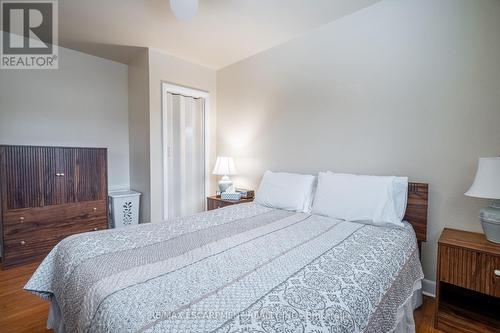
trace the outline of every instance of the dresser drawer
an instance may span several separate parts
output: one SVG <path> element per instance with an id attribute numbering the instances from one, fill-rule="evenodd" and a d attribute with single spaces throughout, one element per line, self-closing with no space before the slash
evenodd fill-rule
<path id="1" fill-rule="evenodd" d="M 443 245 L 439 245 L 440 257 L 439 267 L 440 271 L 440 281 L 493 296 L 500 297 L 500 257 L 498 256 L 468 249 Z"/>
<path id="2" fill-rule="evenodd" d="M 34 223 L 42 224 L 45 223 L 53 223 L 54 221 L 69 222 L 88 219 L 93 217 L 97 218 L 106 217 L 107 212 L 106 201 L 95 201 L 82 203 L 50 206 L 36 208 L 22 209 L 5 212 L 3 217 L 4 229 L 8 226 L 17 226 L 21 224 Z"/>
<path id="3" fill-rule="evenodd" d="M 46 226 L 33 229 L 20 229 L 4 239 L 4 264 L 9 265 L 17 264 L 43 258 L 51 251 L 53 247 L 63 239 L 71 235 L 80 233 L 107 229 L 107 219 L 96 219 L 86 223 L 62 226 L 56 230 L 53 226 Z"/>
<path id="4" fill-rule="evenodd" d="M 108 223 L 106 205 L 106 201 L 98 201 L 75 204 L 70 204 L 18 210 L 8 212 L 4 214 L 3 233 L 3 264 L 7 266 L 43 259 L 58 242 L 68 236 L 79 233 L 106 229 Z"/>

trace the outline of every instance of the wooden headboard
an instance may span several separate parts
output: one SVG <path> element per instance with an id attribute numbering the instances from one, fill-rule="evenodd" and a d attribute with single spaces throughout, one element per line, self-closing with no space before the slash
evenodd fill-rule
<path id="1" fill-rule="evenodd" d="M 426 242 L 427 226 L 428 200 L 428 184 L 424 183 L 420 183 L 408 182 L 408 198 L 407 205 L 404 220 L 408 221 L 413 227 L 420 247 L 421 242 Z"/>

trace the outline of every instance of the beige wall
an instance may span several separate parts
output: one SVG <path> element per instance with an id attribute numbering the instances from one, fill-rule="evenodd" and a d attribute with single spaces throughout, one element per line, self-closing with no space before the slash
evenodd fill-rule
<path id="1" fill-rule="evenodd" d="M 59 70 L 0 70 L 0 144 L 45 145 L 103 147 L 108 148 L 108 180 L 110 189 L 129 187 L 129 166 L 127 66 L 122 64 L 63 48 L 59 48 Z"/>
<path id="2" fill-rule="evenodd" d="M 478 210 L 488 202 L 465 197 L 463 193 L 472 182 L 478 157 L 499 155 L 500 151 L 500 21 L 500 0 L 385 0 L 292 41 L 218 71 L 217 82 L 218 97 L 217 154 L 235 155 L 239 174 L 236 184 L 256 188 L 264 169 L 314 173 L 321 170 L 386 175 L 408 175 L 412 181 L 421 181 L 430 183 L 429 223 L 428 240 L 423 249 L 423 265 L 427 280 L 435 280 L 436 241 L 444 226 L 479 231 Z"/>
<path id="3" fill-rule="evenodd" d="M 150 158 L 149 147 L 150 143 L 149 132 L 149 60 L 148 51 L 145 47 L 129 65 L 128 69 L 129 117 L 129 126 L 130 176 L 130 187 L 133 189 L 142 193 L 140 200 L 140 222 L 150 222 Z"/>

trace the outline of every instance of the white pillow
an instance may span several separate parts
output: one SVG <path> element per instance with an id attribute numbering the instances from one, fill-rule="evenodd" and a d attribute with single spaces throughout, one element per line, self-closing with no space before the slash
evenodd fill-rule
<path id="1" fill-rule="evenodd" d="M 408 177 L 390 177 L 393 178 L 393 197 L 396 213 L 400 221 L 402 221 L 405 215 L 406 210 L 407 206 L 408 190 Z M 384 176 L 366 176 L 369 177 L 386 177 Z M 336 174 L 330 171 L 327 171 L 328 174 Z M 338 175 L 349 175 L 351 174 L 344 174 L 338 173 Z"/>
<path id="2" fill-rule="evenodd" d="M 394 177 L 393 187 L 394 203 L 397 215 L 401 222 L 404 218 L 407 206 L 408 192 L 408 177 Z"/>
<path id="3" fill-rule="evenodd" d="M 316 177 L 311 175 L 307 175 L 288 173 L 266 171 L 264 175 L 256 195 L 254 202 L 270 207 L 287 210 L 305 212 L 310 212 L 316 179 Z"/>
<path id="4" fill-rule="evenodd" d="M 396 177 L 384 177 L 328 173 L 319 173 L 316 193 L 312 211 L 313 213 L 332 217 L 349 221 L 355 221 L 371 223 L 377 225 L 391 225 L 402 226 L 401 208 L 396 206 L 396 202 L 400 202 L 400 190 L 397 201 L 394 190 Z M 397 188 L 401 190 L 403 182 L 401 178 L 397 183 Z"/>

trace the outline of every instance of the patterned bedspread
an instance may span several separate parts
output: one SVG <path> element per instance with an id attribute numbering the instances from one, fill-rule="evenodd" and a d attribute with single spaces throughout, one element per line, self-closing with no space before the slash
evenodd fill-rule
<path id="1" fill-rule="evenodd" d="M 60 242 L 45 259 L 24 288 L 44 298 L 57 300 L 67 332 L 363 332 L 389 332 L 397 322 L 397 311 L 412 294 L 415 283 L 423 278 L 414 231 L 408 223 L 402 228 L 387 228 L 340 221 L 318 216 L 272 209 L 249 202 L 157 224 L 146 224 L 123 229 L 102 231 L 71 236 Z"/>

